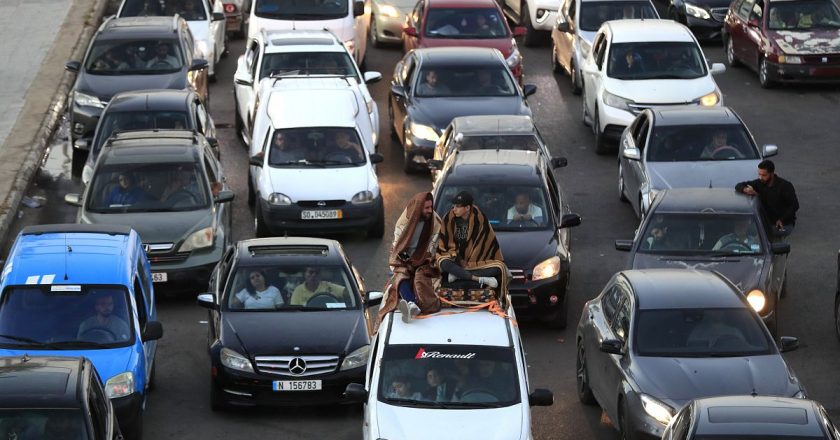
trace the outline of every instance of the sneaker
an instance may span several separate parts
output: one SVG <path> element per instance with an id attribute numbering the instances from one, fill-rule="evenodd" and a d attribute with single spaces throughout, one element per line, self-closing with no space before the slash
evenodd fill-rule
<path id="1" fill-rule="evenodd" d="M 408 302 L 408 308 L 409 320 L 413 320 L 415 318 L 419 315 L 421 311 L 419 307 L 414 303 L 412 302 Z"/>
<path id="2" fill-rule="evenodd" d="M 458 278 L 454 275 L 450 273 L 448 275 L 448 282 L 450 283 L 454 283 Z"/>
<path id="3" fill-rule="evenodd" d="M 497 288 L 498 286 L 498 281 L 493 277 L 480 277 L 478 281 L 482 287 L 486 286 L 492 288 Z"/>
<path id="4" fill-rule="evenodd" d="M 403 322 L 408 323 L 411 321 L 411 317 L 409 313 L 409 306 L 408 302 L 401 298 L 398 303 L 397 309 L 398 309 L 401 315 Z"/>

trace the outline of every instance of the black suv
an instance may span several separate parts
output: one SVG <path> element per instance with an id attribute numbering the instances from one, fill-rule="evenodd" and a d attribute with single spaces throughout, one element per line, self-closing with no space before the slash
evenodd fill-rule
<path id="1" fill-rule="evenodd" d="M 517 315 L 539 318 L 558 328 L 565 328 L 567 320 L 567 291 L 570 269 L 570 233 L 567 228 L 581 224 L 580 215 L 569 213 L 553 174 L 553 168 L 566 166 L 564 158 L 547 159 L 541 152 L 516 150 L 473 150 L 458 151 L 449 158 L 439 176 L 434 189 L 435 210 L 442 216 L 451 208 L 451 199 L 461 191 L 469 191 L 473 196 L 476 204 L 487 217 L 495 232 L 507 266 L 512 273 L 509 291 Z M 530 216 L 530 220 L 522 220 L 519 214 L 525 212 Z"/>
<path id="2" fill-rule="evenodd" d="M 149 89 L 183 89 L 191 87 L 198 91 L 204 101 L 208 99 L 207 78 L 207 60 L 193 58 L 194 42 L 186 21 L 180 17 L 162 17 L 109 18 L 100 26 L 87 49 L 83 62 L 70 61 L 64 66 L 68 71 L 79 73 L 69 97 L 69 130 L 68 141 L 72 147 L 74 168 L 78 172 L 84 162 L 84 151 L 89 150 L 97 121 L 103 109 L 115 94 L 123 91 Z"/>
<path id="3" fill-rule="evenodd" d="M 64 438 L 102 440 L 113 440 L 122 439 L 112 404 L 105 394 L 98 374 L 90 361 L 82 357 L 30 357 L 26 355 L 20 357 L 0 357 L 0 439 L 23 439 L 36 438 L 41 439 Z"/>

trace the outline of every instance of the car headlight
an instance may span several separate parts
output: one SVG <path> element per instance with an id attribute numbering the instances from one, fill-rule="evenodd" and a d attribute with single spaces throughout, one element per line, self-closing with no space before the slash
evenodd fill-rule
<path id="1" fill-rule="evenodd" d="M 640 396 L 644 411 L 653 418 L 664 425 L 668 425 L 668 424 L 673 416 L 673 411 L 669 406 L 658 400 L 642 393 Z"/>
<path id="2" fill-rule="evenodd" d="M 106 381 L 105 388 L 106 396 L 111 399 L 126 396 L 134 393 L 134 377 L 132 372 L 124 372 L 112 377 Z"/>
<path id="3" fill-rule="evenodd" d="M 354 54 L 355 47 L 355 43 L 353 39 L 345 41 L 344 40 L 344 45 L 352 57 Z"/>
<path id="4" fill-rule="evenodd" d="M 206 40 L 196 40 L 195 43 L 195 47 L 196 57 L 201 58 L 205 58 L 209 57 L 210 52 L 209 50 L 210 46 Z"/>
<path id="5" fill-rule="evenodd" d="M 541 262 L 534 267 L 533 271 L 532 280 L 536 281 L 553 277 L 557 275 L 561 268 L 561 261 L 559 257 L 554 256 Z"/>
<path id="6" fill-rule="evenodd" d="M 374 202 L 374 196 L 373 192 L 369 191 L 361 191 L 354 195 L 351 200 L 351 204 L 366 204 Z"/>
<path id="7" fill-rule="evenodd" d="M 603 100 L 605 105 L 627 111 L 631 111 L 629 106 L 633 101 L 627 99 L 613 94 L 607 91 L 603 91 Z"/>
<path id="8" fill-rule="evenodd" d="M 800 56 L 780 55 L 778 57 L 778 62 L 780 63 L 795 64 L 802 64 L 803 62 L 802 58 Z"/>
<path id="9" fill-rule="evenodd" d="M 720 96 L 718 91 L 713 91 L 692 101 L 696 104 L 703 106 L 714 106 L 720 104 Z"/>
<path id="10" fill-rule="evenodd" d="M 88 95 L 77 91 L 74 94 L 74 102 L 79 106 L 83 106 L 100 108 L 104 108 L 105 104 L 98 98 L 94 96 Z"/>
<path id="11" fill-rule="evenodd" d="M 365 345 L 355 350 L 346 357 L 342 363 L 340 370 L 342 371 L 356 368 L 361 367 L 367 364 L 370 349 L 370 345 Z"/>
<path id="12" fill-rule="evenodd" d="M 400 15 L 399 11 L 394 6 L 390 5 L 382 5 L 379 10 L 381 15 L 385 17 L 394 18 L 398 18 Z"/>
<path id="13" fill-rule="evenodd" d="M 685 4 L 686 10 L 686 14 L 700 19 L 707 20 L 711 19 L 709 12 L 703 8 L 686 2 Z"/>
<path id="14" fill-rule="evenodd" d="M 410 122 L 410 130 L 413 136 L 415 137 L 433 142 L 437 142 L 439 138 L 438 132 L 432 127 L 414 122 Z"/>
<path id="15" fill-rule="evenodd" d="M 177 252 L 187 252 L 212 246 L 214 239 L 214 227 L 208 227 L 194 232 L 184 241 Z"/>
<path id="16" fill-rule="evenodd" d="M 273 193 L 269 195 L 267 200 L 270 205 L 281 206 L 288 206 L 292 204 L 291 199 L 287 196 L 281 193 Z"/>
<path id="17" fill-rule="evenodd" d="M 761 312 L 764 308 L 766 304 L 766 298 L 764 294 L 761 290 L 757 289 L 752 289 L 747 295 L 747 300 L 751 307 L 757 312 Z"/>
<path id="18" fill-rule="evenodd" d="M 519 65 L 522 60 L 522 56 L 514 39 L 512 39 L 512 50 L 510 55 L 506 59 L 507 66 L 512 69 Z"/>
<path id="19" fill-rule="evenodd" d="M 226 348 L 221 348 L 220 359 L 223 366 L 240 371 L 253 373 L 254 371 L 251 362 L 245 357 L 233 350 Z"/>

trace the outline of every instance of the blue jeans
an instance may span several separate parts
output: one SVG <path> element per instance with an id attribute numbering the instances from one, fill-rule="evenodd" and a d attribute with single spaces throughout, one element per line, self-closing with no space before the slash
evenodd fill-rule
<path id="1" fill-rule="evenodd" d="M 416 296 L 413 290 L 411 280 L 405 280 L 399 284 L 398 289 L 399 294 L 402 299 L 409 302 L 416 302 Z"/>

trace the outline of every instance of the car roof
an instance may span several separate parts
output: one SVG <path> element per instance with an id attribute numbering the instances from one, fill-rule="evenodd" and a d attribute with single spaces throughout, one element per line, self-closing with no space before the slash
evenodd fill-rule
<path id="1" fill-rule="evenodd" d="M 708 398 L 695 400 L 696 418 L 696 435 L 707 436 L 732 436 L 747 435 L 758 438 L 762 436 L 777 438 L 784 438 L 788 436 L 825 438 L 820 421 L 821 416 L 817 412 L 815 404 L 812 400 L 770 396 L 759 396 L 745 395 Z"/>
<path id="2" fill-rule="evenodd" d="M 427 8 L 497 8 L 497 4 L 495 0 L 427 0 Z"/>
<path id="3" fill-rule="evenodd" d="M 433 48 L 427 48 L 415 49 L 413 52 L 418 58 L 424 66 L 461 66 L 465 65 L 486 66 L 494 66 L 503 64 L 503 60 L 500 59 L 498 50 L 492 48 L 470 47 L 437 47 Z"/>
<path id="4" fill-rule="evenodd" d="M 129 91 L 116 94 L 109 103 L 107 112 L 140 111 L 183 111 L 189 108 L 190 100 L 197 95 L 191 90 L 159 89 L 154 90 Z"/>
<path id="5" fill-rule="evenodd" d="M 356 127 L 356 116 L 361 110 L 354 87 L 355 81 L 346 77 L 328 76 L 278 78 L 271 89 L 267 104 L 267 112 L 274 128 L 284 128 L 326 126 Z"/>
<path id="6" fill-rule="evenodd" d="M 198 147 L 192 144 L 178 145 L 161 145 L 159 140 L 153 139 L 149 140 L 138 139 L 128 142 L 117 142 L 109 148 L 104 148 L 102 154 L 102 162 L 108 165 L 127 164 L 178 163 L 197 163 L 201 153 Z"/>
<path id="7" fill-rule="evenodd" d="M 541 182 L 538 169 L 539 161 L 541 157 L 539 152 L 519 150 L 470 150 L 466 151 L 458 151 L 453 155 L 455 159 L 445 171 L 445 184 L 470 184 L 493 183 L 501 181 L 509 185 L 526 184 L 532 184 Z"/>
<path id="8" fill-rule="evenodd" d="M 628 19 L 626 20 L 619 20 L 609 21 L 603 24 L 610 28 L 612 36 L 612 43 L 639 42 L 695 42 L 695 41 L 689 30 L 681 24 L 669 19 Z"/>
<path id="9" fill-rule="evenodd" d="M 142 38 L 149 37 L 160 38 L 169 36 L 176 37 L 180 18 L 176 16 L 159 17 L 149 16 L 143 17 L 135 17 L 113 18 L 107 21 L 101 25 L 99 38 Z"/>
<path id="10" fill-rule="evenodd" d="M 82 408 L 78 389 L 84 385 L 84 370 L 92 368 L 90 363 L 81 357 L 35 356 L 23 355 L 19 356 L 0 357 L 0 407 L 25 409 L 48 408 Z"/>
<path id="11" fill-rule="evenodd" d="M 346 258 L 342 247 L 336 240 L 304 237 L 275 237 L 271 238 L 263 238 L 243 240 L 236 243 L 238 265 L 257 265 L 287 263 L 305 265 L 344 264 Z"/>
<path id="12" fill-rule="evenodd" d="M 672 188 L 664 191 L 656 196 L 655 206 L 653 207 L 654 213 L 692 213 L 715 214 L 754 214 L 756 209 L 755 198 L 737 192 L 732 188 Z"/>
<path id="13" fill-rule="evenodd" d="M 342 44 L 332 32 L 325 29 L 323 30 L 301 30 L 263 31 L 261 36 L 266 47 L 266 53 L 295 52 L 345 52 L 346 50 Z"/>
<path id="14" fill-rule="evenodd" d="M 400 344 L 467 345 L 506 347 L 512 346 L 512 335 L 507 326 L 511 324 L 508 319 L 483 310 L 474 312 L 455 309 L 444 309 L 444 311 L 429 315 L 423 319 L 414 319 L 409 325 L 402 321 L 397 313 L 390 314 L 388 341 L 389 345 Z"/>
<path id="15" fill-rule="evenodd" d="M 478 115 L 476 116 L 463 116 L 454 118 L 451 123 L 453 127 L 453 133 L 462 133 L 466 135 L 495 134 L 499 135 L 530 134 L 536 134 L 536 128 L 531 117 L 526 115 Z"/>
<path id="16" fill-rule="evenodd" d="M 720 125 L 728 124 L 737 125 L 742 125 L 741 120 L 731 108 L 727 107 L 682 106 L 677 106 L 672 108 L 657 108 L 651 110 L 654 115 L 655 125 L 660 126 L 670 126 L 703 125 L 711 124 Z"/>
<path id="17" fill-rule="evenodd" d="M 702 270 L 681 269 L 661 269 L 625 270 L 620 273 L 633 288 L 636 301 L 636 308 L 640 310 L 665 309 L 726 308 L 746 308 L 742 295 L 728 283 L 724 277 L 718 273 Z"/>

